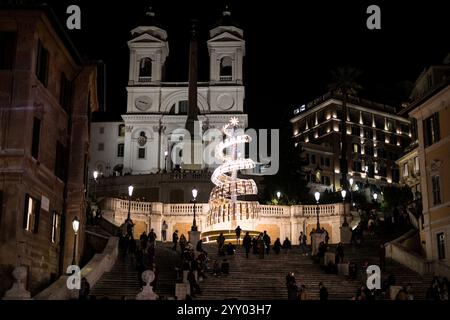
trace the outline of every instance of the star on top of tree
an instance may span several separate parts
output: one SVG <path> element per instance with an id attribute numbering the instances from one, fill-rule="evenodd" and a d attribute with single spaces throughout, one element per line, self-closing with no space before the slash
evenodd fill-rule
<path id="1" fill-rule="evenodd" d="M 239 124 L 239 119 L 236 117 L 232 117 L 230 120 L 230 124 L 235 127 L 237 127 Z"/>

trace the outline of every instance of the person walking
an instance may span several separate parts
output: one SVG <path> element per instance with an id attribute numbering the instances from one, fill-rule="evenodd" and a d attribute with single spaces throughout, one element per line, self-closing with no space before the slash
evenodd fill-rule
<path id="1" fill-rule="evenodd" d="M 264 241 L 266 253 L 268 255 L 270 251 L 271 238 L 270 237 L 267 233 L 267 231 L 264 231 L 263 239 Z"/>
<path id="2" fill-rule="evenodd" d="M 207 252 L 203 249 L 203 241 L 201 238 L 197 243 L 196 247 L 196 251 L 202 253 L 206 254 L 207 256 Z"/>
<path id="3" fill-rule="evenodd" d="M 259 257 L 260 259 L 264 259 L 265 248 L 265 244 L 263 238 L 263 233 L 260 233 L 257 240 L 257 245 Z"/>
<path id="4" fill-rule="evenodd" d="M 306 243 L 307 239 L 306 234 L 305 234 L 302 232 L 300 232 L 299 240 L 300 248 L 302 255 L 306 255 Z"/>
<path id="5" fill-rule="evenodd" d="M 321 301 L 325 301 L 328 300 L 328 294 L 329 296 L 327 288 L 324 286 L 322 282 L 320 282 L 319 285 L 319 291 L 320 299 Z"/>
<path id="6" fill-rule="evenodd" d="M 148 238 L 149 246 L 153 246 L 154 248 L 155 244 L 156 238 L 157 237 L 155 231 L 154 233 L 154 229 L 151 229 L 148 235 Z"/>
<path id="7" fill-rule="evenodd" d="M 187 245 L 187 240 L 185 236 L 183 235 L 185 234 L 181 234 L 179 241 L 181 253 L 183 254 Z"/>
<path id="8" fill-rule="evenodd" d="M 179 237 L 178 236 L 178 230 L 174 230 L 176 231 L 174 232 L 172 238 L 173 246 L 173 250 L 176 251 L 177 249 L 177 245 Z"/>
<path id="9" fill-rule="evenodd" d="M 280 253 L 282 247 L 281 243 L 280 238 L 277 238 L 275 242 L 274 243 L 273 249 L 277 255 Z"/>
<path id="10" fill-rule="evenodd" d="M 288 238 L 287 236 L 283 243 L 282 247 L 284 250 L 286 255 L 288 252 L 291 248 L 291 242 Z"/>
<path id="11" fill-rule="evenodd" d="M 219 237 L 217 239 L 218 247 L 218 251 L 219 255 L 221 255 L 224 248 L 223 247 L 225 243 L 225 238 L 223 234 L 224 233 L 220 233 Z"/>
<path id="12" fill-rule="evenodd" d="M 163 242 L 165 242 L 166 241 L 167 233 L 168 226 L 166 222 L 167 221 L 163 221 L 163 223 L 161 229 L 161 237 Z"/>
<path id="13" fill-rule="evenodd" d="M 242 229 L 241 229 L 239 225 L 238 225 L 236 229 L 235 230 L 237 242 L 238 247 L 240 243 L 240 237 Z"/>
<path id="14" fill-rule="evenodd" d="M 81 280 L 81 284 L 79 292 L 79 300 L 87 300 L 90 292 L 90 285 L 86 278 L 84 276 Z"/>
<path id="15" fill-rule="evenodd" d="M 252 244 L 252 240 L 249 234 L 249 232 L 246 232 L 246 234 L 243 239 L 243 246 L 245 249 L 246 256 L 247 260 L 249 258 L 249 254 Z"/>

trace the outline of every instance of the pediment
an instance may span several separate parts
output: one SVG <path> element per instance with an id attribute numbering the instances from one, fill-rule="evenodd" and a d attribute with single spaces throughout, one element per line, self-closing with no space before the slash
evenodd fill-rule
<path id="1" fill-rule="evenodd" d="M 208 40 L 208 43 L 218 42 L 231 41 L 236 41 L 243 42 L 244 40 L 233 34 L 229 32 L 224 32 L 220 34 L 219 34 L 212 38 Z"/>
<path id="2" fill-rule="evenodd" d="M 128 45 L 135 43 L 156 43 L 165 44 L 165 41 L 163 41 L 147 33 L 145 33 L 136 37 L 129 41 L 128 40 Z"/>

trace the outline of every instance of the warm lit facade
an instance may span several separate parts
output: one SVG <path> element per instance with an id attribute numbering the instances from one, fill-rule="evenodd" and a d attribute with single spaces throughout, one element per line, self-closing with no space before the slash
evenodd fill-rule
<path id="1" fill-rule="evenodd" d="M 97 108 L 96 80 L 97 68 L 93 65 L 84 65 L 51 11 L 45 6 L 35 6 L 31 9 L 7 7 L 0 11 L 0 297 L 12 286 L 12 270 L 17 266 L 26 266 L 28 273 L 26 287 L 32 295 L 47 286 L 67 269 L 73 260 L 74 234 L 71 223 L 76 215 L 80 221 L 76 258 L 78 263 L 83 249 L 84 219 L 86 208 L 86 172 L 88 156 L 90 112 Z"/>
<path id="2" fill-rule="evenodd" d="M 393 107 L 350 96 L 347 102 L 347 119 L 346 123 L 348 174 L 353 177 L 356 185 L 361 188 L 367 183 L 378 186 L 399 182 L 399 171 L 395 162 L 402 154 L 404 148 L 410 144 L 411 138 L 410 121 L 397 115 Z M 342 96 L 329 93 L 299 108 L 294 111 L 295 117 L 290 120 L 293 127 L 294 142 L 302 144 L 308 165 L 306 169 L 309 173 L 310 186 L 312 191 L 325 189 L 336 190 L 340 189 L 341 170 L 340 165 L 340 153 L 342 106 Z"/>
<path id="3" fill-rule="evenodd" d="M 450 118 L 450 67 L 447 66 L 447 77 L 440 76 L 441 84 L 438 83 L 424 91 L 424 95 L 420 97 L 414 102 L 409 115 L 417 120 L 419 144 L 417 150 L 420 166 L 420 182 L 422 193 L 422 198 L 424 221 L 423 229 L 421 231 L 421 239 L 426 251 L 427 259 L 431 261 L 439 261 L 449 265 L 450 249 L 449 239 L 450 232 L 450 127 L 447 123 Z M 419 82 L 424 77 L 430 79 L 429 73 L 433 75 L 433 66 L 418 79 Z"/>

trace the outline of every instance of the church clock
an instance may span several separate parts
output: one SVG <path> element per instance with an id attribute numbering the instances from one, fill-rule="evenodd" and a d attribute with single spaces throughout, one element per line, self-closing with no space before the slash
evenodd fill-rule
<path id="1" fill-rule="evenodd" d="M 135 103 L 136 108 L 140 110 L 140 111 L 144 111 L 149 110 L 152 104 L 152 99 L 148 96 L 140 96 L 136 98 Z"/>

